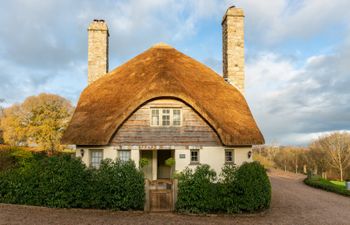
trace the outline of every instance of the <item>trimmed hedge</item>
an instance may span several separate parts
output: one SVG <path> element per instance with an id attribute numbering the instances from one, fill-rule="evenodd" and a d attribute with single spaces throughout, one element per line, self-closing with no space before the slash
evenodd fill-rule
<path id="1" fill-rule="evenodd" d="M 212 183 L 216 180 L 216 175 L 215 171 L 211 169 L 208 165 L 203 165 L 197 167 L 194 173 L 188 168 L 179 174 L 178 193 L 178 198 L 176 204 L 176 209 L 181 212 L 201 213 L 208 212 L 219 211 L 218 201 L 217 200 L 219 188 L 218 189 L 219 184 Z"/>
<path id="2" fill-rule="evenodd" d="M 178 192 L 178 199 L 176 204 L 176 208 L 179 212 L 202 213 L 219 213 L 217 212 L 228 213 L 255 212 L 269 208 L 271 199 L 271 185 L 264 168 L 257 162 L 243 164 L 237 169 L 232 166 L 225 166 L 218 181 L 215 172 L 207 165 L 198 166 L 195 171 L 187 169 L 178 176 L 179 181 Z"/>
<path id="3" fill-rule="evenodd" d="M 331 183 L 324 179 L 320 178 L 307 178 L 303 180 L 305 184 L 315 188 L 322 189 L 326 191 L 332 192 L 349 197 L 350 197 L 350 191 L 343 188 L 338 187 L 338 186 Z"/>
<path id="4" fill-rule="evenodd" d="M 144 183 L 144 178 L 143 173 L 137 170 L 133 161 L 124 162 L 120 161 L 113 162 L 112 160 L 106 160 L 102 162 L 100 169 L 96 170 L 93 170 L 93 175 L 89 192 L 91 201 L 91 207 L 98 208 L 120 210 L 139 209 L 143 209 L 145 200 Z"/>
<path id="5" fill-rule="evenodd" d="M 263 166 L 256 162 L 252 163 L 247 163 L 242 165 L 237 171 L 235 178 L 234 184 L 236 185 L 235 189 L 238 199 L 238 206 L 241 211 L 251 212 L 258 211 L 269 208 L 270 203 L 271 199 L 271 187 L 269 179 Z"/>
<path id="6" fill-rule="evenodd" d="M 21 167 L 0 173 L 0 202 L 4 203 L 32 205 L 63 208 L 96 208 L 126 210 L 129 209 L 142 209 L 144 203 L 143 174 L 137 170 L 133 162 L 115 162 L 105 161 L 99 170 L 86 168 L 84 164 L 79 160 L 67 155 L 47 157 L 47 156 L 35 154 L 32 158 L 28 159 Z M 134 183 L 133 187 L 130 183 Z"/>

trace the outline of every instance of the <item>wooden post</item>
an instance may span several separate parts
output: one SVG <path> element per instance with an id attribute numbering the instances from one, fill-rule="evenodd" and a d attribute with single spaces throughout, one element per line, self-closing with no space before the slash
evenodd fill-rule
<path id="1" fill-rule="evenodd" d="M 175 179 L 173 181 L 173 206 L 172 211 L 175 211 L 176 207 L 175 207 L 176 205 L 178 193 L 178 181 L 179 180 Z"/>
<path id="2" fill-rule="evenodd" d="M 145 199 L 144 210 L 145 212 L 149 212 L 150 210 L 150 195 L 149 197 L 150 187 L 149 180 L 147 179 L 145 179 Z"/>

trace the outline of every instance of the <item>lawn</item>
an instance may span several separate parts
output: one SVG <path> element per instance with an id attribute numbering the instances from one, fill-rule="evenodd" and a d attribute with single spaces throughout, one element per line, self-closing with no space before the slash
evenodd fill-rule
<path id="1" fill-rule="evenodd" d="M 341 188 L 345 188 L 344 189 L 346 188 L 345 181 L 336 181 L 333 180 L 329 181 L 329 182 Z"/>
<path id="2" fill-rule="evenodd" d="M 304 183 L 310 186 L 328 191 L 333 192 L 346 196 L 350 196 L 350 191 L 348 190 L 346 190 L 345 182 L 337 181 L 332 181 L 320 178 L 319 176 L 314 176 L 311 178 L 306 178 L 304 181 Z"/>

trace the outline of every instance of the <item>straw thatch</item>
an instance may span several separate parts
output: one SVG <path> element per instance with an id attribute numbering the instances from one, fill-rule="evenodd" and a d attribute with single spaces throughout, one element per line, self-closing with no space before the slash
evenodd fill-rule
<path id="1" fill-rule="evenodd" d="M 236 88 L 224 81 L 222 77 L 206 66 L 169 46 L 159 45 L 151 48 L 110 72 L 90 85 L 83 91 L 72 119 L 64 135 L 62 142 L 66 144 L 87 145 L 108 145 L 113 136 L 128 117 L 143 104 L 155 98 L 175 98 L 183 101 L 189 105 L 202 116 L 218 135 L 223 145 L 229 146 L 263 144 L 264 139 L 252 115 L 244 97 Z"/>

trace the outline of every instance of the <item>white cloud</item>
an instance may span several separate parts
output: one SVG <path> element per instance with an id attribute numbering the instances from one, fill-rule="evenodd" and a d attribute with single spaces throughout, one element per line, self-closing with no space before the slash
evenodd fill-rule
<path id="1" fill-rule="evenodd" d="M 335 0 L 331 1 L 325 0 L 303 0 L 299 1 L 283 0 L 257 1 L 255 0 L 239 0 L 237 5 L 245 9 L 246 15 L 246 27 L 251 36 L 247 38 L 255 42 L 262 42 L 266 44 L 273 45 L 282 42 L 287 39 L 303 39 L 312 37 L 330 29 L 334 29 L 335 24 L 339 25 L 347 23 L 350 18 L 348 11 L 350 7 L 350 1 L 346 0 Z"/>
<path id="2" fill-rule="evenodd" d="M 268 142 L 277 142 L 283 144 L 290 144 L 294 143 L 305 144 L 310 140 L 313 135 L 334 130 L 350 130 L 350 93 L 349 89 L 350 85 L 350 72 L 349 68 L 350 62 L 350 47 L 345 42 L 342 46 L 338 46 L 340 50 L 336 53 L 328 55 L 311 56 L 302 67 L 297 67 L 295 62 L 280 55 L 269 53 L 264 53 L 253 59 L 248 63 L 246 73 L 247 98 L 250 104 L 252 110 Z"/>

